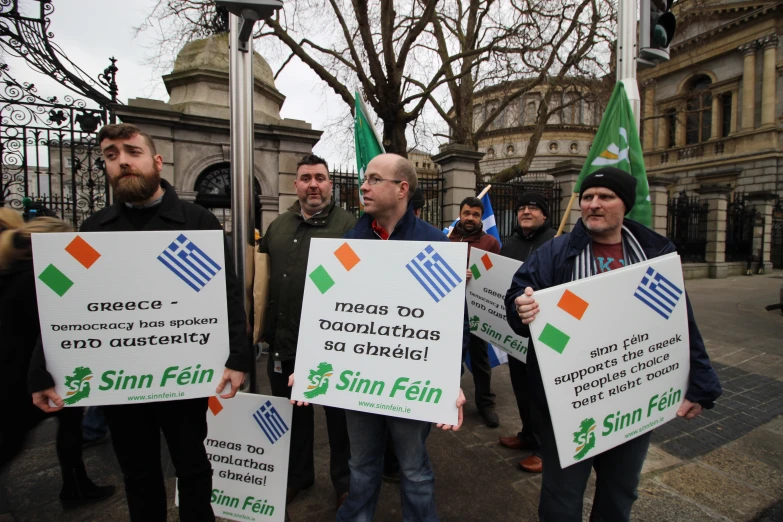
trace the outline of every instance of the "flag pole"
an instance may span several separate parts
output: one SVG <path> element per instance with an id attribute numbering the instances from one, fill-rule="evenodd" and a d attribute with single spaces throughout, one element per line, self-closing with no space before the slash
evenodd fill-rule
<path id="1" fill-rule="evenodd" d="M 487 194 L 487 193 L 490 189 L 492 185 L 490 184 L 485 187 L 484 188 L 476 198 L 480 200 L 483 196 Z M 452 230 L 453 232 L 453 227 L 447 234 L 447 238 L 450 237 Z"/>
<path id="2" fill-rule="evenodd" d="M 562 218 L 555 237 L 560 236 L 563 232 L 567 218 L 568 214 L 571 210 L 576 196 L 576 192 L 572 192 L 569 202 L 564 212 L 563 218 Z"/>

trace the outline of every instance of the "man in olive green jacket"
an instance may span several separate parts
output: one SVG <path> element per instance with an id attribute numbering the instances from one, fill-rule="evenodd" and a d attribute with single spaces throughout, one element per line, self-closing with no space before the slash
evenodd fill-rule
<path id="1" fill-rule="evenodd" d="M 268 373 L 273 395 L 290 398 L 291 390 L 288 386 L 289 376 L 293 375 L 310 243 L 311 238 L 340 238 L 357 223 L 355 217 L 335 204 L 332 195 L 333 186 L 326 161 L 316 155 L 307 155 L 298 163 L 295 184 L 298 201 L 287 211 L 272 222 L 260 242 L 259 251 L 270 256 L 270 290 L 263 339 L 269 344 Z M 314 406 L 294 408 L 292 421 L 287 502 L 291 501 L 299 492 L 312 486 L 315 478 L 313 457 L 314 441 Z M 335 488 L 338 508 L 347 495 L 350 473 L 348 464 L 350 450 L 344 410 L 324 406 L 330 445 L 330 475 Z"/>

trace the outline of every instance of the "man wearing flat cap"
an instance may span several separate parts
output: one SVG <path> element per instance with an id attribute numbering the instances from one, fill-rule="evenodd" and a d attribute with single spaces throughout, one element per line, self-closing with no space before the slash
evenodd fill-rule
<path id="1" fill-rule="evenodd" d="M 540 414 L 532 400 L 528 383 L 526 364 L 515 358 L 509 357 L 508 361 L 510 377 L 522 424 L 522 430 L 514 435 L 499 438 L 499 443 L 505 447 L 530 452 L 529 456 L 519 461 L 520 469 L 530 473 L 541 473 L 543 464 L 540 454 Z M 555 237 L 556 232 L 550 225 L 548 200 L 543 194 L 535 192 L 526 192 L 517 198 L 516 211 L 518 225 L 511 236 L 501 248 L 500 255 L 525 262 L 532 252 L 551 239 Z"/>
<path id="2" fill-rule="evenodd" d="M 553 239 L 535 251 L 516 273 L 505 299 L 508 322 L 519 335 L 530 337 L 529 323 L 534 320 L 539 308 L 533 292 L 675 252 L 675 248 L 671 241 L 640 224 L 624 217 L 635 204 L 636 180 L 629 173 L 613 167 L 604 167 L 585 177 L 580 188 L 580 202 L 581 216 L 570 234 Z M 543 462 L 543 476 L 539 506 L 539 517 L 542 522 L 581 522 L 584 491 L 593 468 L 596 472 L 596 489 L 590 521 L 627 521 L 636 498 L 640 475 L 650 442 L 651 431 L 592 458 L 582 460 L 562 470 L 560 465 L 551 419 L 537 361 L 535 346 L 531 339 L 527 360 L 529 377 L 533 398 L 542 414 L 541 447 Z M 712 408 L 722 391 L 717 375 L 711 365 L 689 301 L 686 297 L 689 332 L 690 368 L 688 389 L 676 415 L 689 419 L 698 416 L 704 408 Z"/>

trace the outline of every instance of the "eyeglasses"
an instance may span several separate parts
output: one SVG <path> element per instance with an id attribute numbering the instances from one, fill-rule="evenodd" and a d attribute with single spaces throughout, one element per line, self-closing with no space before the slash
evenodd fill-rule
<path id="1" fill-rule="evenodd" d="M 403 182 L 403 180 L 391 179 L 382 178 L 377 176 L 370 176 L 372 177 L 365 178 L 365 180 L 369 185 L 373 186 L 385 181 L 386 181 L 399 184 Z"/>

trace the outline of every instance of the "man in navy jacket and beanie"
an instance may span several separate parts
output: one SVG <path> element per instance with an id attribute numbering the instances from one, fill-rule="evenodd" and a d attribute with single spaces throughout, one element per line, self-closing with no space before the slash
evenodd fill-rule
<path id="1" fill-rule="evenodd" d="M 631 210 L 635 202 L 636 180 L 626 172 L 613 167 L 604 167 L 586 177 L 582 182 L 580 194 L 581 217 L 570 234 L 558 237 L 537 249 L 516 273 L 505 299 L 508 323 L 519 334 L 530 338 L 529 324 L 540 309 L 533 292 L 674 252 L 676 248 L 668 239 L 638 223 L 622 217 Z M 528 373 L 533 396 L 543 415 L 542 434 L 543 478 L 539 508 L 540 521 L 581 522 L 584 491 L 592 469 L 596 470 L 596 491 L 591 514 L 591 521 L 629 521 L 631 508 L 637 497 L 637 488 L 650 441 L 651 431 L 596 456 L 580 461 L 565 469 L 560 467 L 552 424 L 535 351 L 535 346 L 531 339 L 528 355 Z M 712 367 L 689 302 L 686 297 L 689 332 L 690 358 L 689 386 L 676 415 L 689 419 L 698 416 L 704 408 L 711 408 L 722 392 L 717 375 Z"/>
<path id="2" fill-rule="evenodd" d="M 426 448 L 426 440 L 431 428 L 431 423 L 395 417 L 345 410 L 351 447 L 350 467 L 351 477 L 348 497 L 337 513 L 337 520 L 341 522 L 372 520 L 380 492 L 386 435 L 388 429 L 400 466 L 403 520 L 438 521 L 434 499 L 434 476 Z M 449 241 L 441 231 L 415 216 L 410 200 L 418 183 L 415 169 L 408 160 L 395 154 L 382 154 L 374 158 L 368 165 L 361 188 L 365 212 L 354 228 L 345 235 L 345 239 L 363 239 L 411 241 Z M 437 425 L 445 430 L 458 430 L 462 422 L 462 409 L 465 399 L 461 389 L 456 403 L 459 410 L 458 425 Z M 463 352 L 467 335 L 463 331 Z"/>

